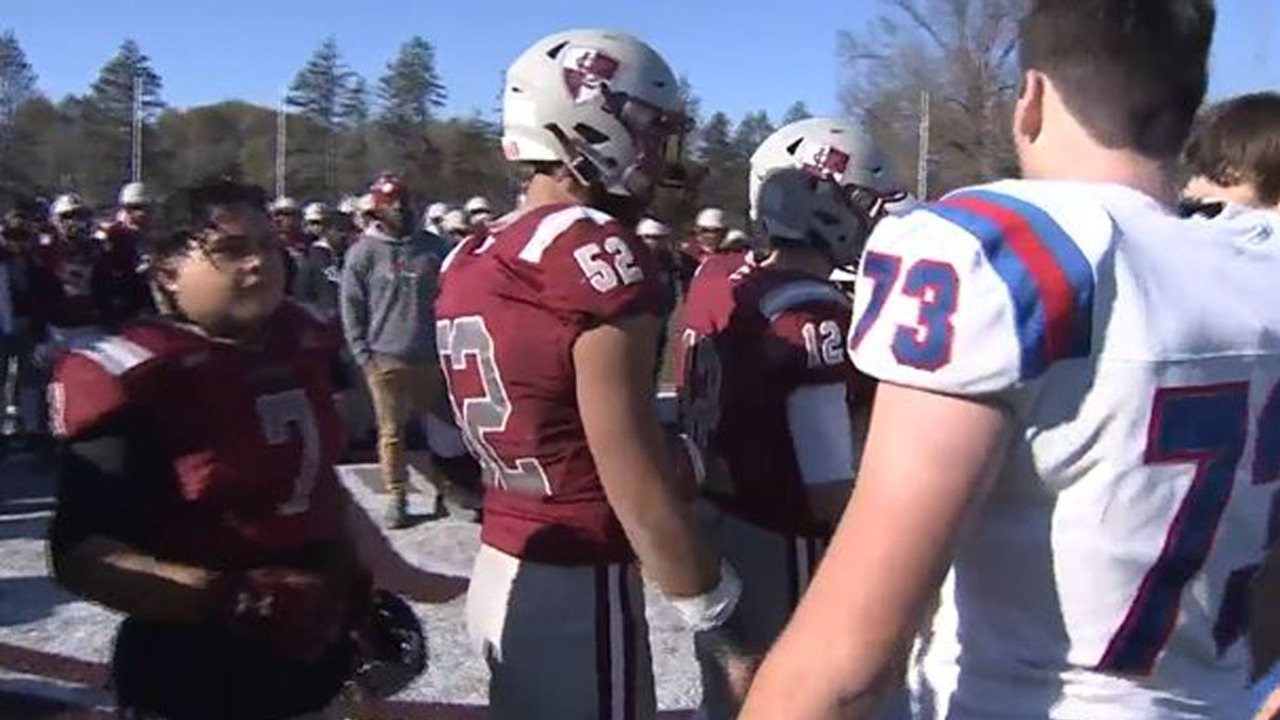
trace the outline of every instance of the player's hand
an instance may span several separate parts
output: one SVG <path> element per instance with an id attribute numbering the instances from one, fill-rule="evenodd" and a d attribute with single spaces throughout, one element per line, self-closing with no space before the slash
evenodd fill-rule
<path id="1" fill-rule="evenodd" d="M 216 585 L 217 607 L 220 618 L 232 632 L 246 642 L 263 645 L 283 657 L 308 662 L 317 660 L 330 645 L 338 639 L 346 627 L 349 614 L 349 597 L 345 589 L 337 588 L 322 575 L 283 568 L 260 568 L 223 576 Z"/>

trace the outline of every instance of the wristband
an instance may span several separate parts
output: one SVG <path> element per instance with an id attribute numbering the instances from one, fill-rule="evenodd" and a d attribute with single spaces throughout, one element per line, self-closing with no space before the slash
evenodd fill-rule
<path id="1" fill-rule="evenodd" d="M 696 444 L 687 433 L 680 433 L 676 436 L 680 439 L 694 473 L 696 487 L 704 485 L 706 478 L 706 464 L 702 453 Z"/>
<path id="2" fill-rule="evenodd" d="M 730 564 L 722 560 L 719 583 L 715 588 L 701 595 L 684 598 L 668 598 L 691 629 L 696 632 L 703 632 L 714 629 L 724 624 L 732 615 L 735 610 L 742 591 L 742 583 Z"/>

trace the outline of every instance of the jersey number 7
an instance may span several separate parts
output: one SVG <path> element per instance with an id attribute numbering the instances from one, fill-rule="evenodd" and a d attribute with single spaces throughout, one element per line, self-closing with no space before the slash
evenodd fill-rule
<path id="1" fill-rule="evenodd" d="M 1096 668 L 1101 671 L 1133 675 L 1149 675 L 1176 622 L 1182 595 L 1187 585 L 1205 565 L 1231 494 L 1249 431 L 1249 383 L 1232 383 L 1208 386 L 1164 388 L 1155 393 L 1145 460 L 1147 464 L 1194 463 L 1194 477 L 1171 523 L 1160 555 L 1145 575 L 1125 617 Z M 1236 570 L 1228 580 L 1213 633 L 1219 655 L 1241 637 L 1247 622 L 1250 580 L 1259 567 L 1255 565 Z M 1280 387 L 1275 389 L 1258 418 L 1256 452 L 1253 465 L 1253 485 L 1266 485 L 1280 480 L 1280 406 Z M 1277 494 L 1272 497 L 1266 544 L 1269 548 L 1277 532 Z"/>

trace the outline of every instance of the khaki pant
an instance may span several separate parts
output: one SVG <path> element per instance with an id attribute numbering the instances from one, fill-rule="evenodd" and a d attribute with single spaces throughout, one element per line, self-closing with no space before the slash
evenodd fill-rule
<path id="1" fill-rule="evenodd" d="M 488 718 L 492 720 L 650 720 L 656 716 L 656 701 L 642 581 L 635 564 L 556 566 L 521 560 L 483 544 L 476 559 L 467 596 L 467 626 L 472 641 L 484 656 L 490 671 Z"/>
<path id="2" fill-rule="evenodd" d="M 433 361 L 409 362 L 386 356 L 376 356 L 364 369 L 372 400 L 378 434 L 378 452 L 384 486 L 390 492 L 402 491 L 407 485 L 409 460 L 404 447 L 404 431 L 408 421 L 437 408 L 440 400 L 442 382 L 438 365 Z M 429 480 L 434 478 L 429 455 L 414 453 L 414 464 Z"/>

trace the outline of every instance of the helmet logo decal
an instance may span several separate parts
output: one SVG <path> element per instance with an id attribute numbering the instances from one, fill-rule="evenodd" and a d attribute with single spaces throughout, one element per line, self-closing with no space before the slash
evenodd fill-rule
<path id="1" fill-rule="evenodd" d="M 599 95 L 601 86 L 612 79 L 620 67 L 619 61 L 604 53 L 591 48 L 575 47 L 566 50 L 563 55 L 563 77 L 570 94 L 577 103 L 587 102 Z"/>
<path id="2" fill-rule="evenodd" d="M 847 170 L 850 160 L 849 154 L 837 148 L 826 145 L 815 147 L 813 154 L 801 159 L 801 167 L 812 174 L 825 180 L 839 180 Z"/>

